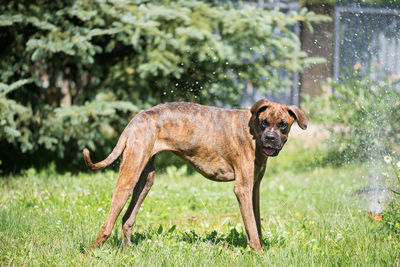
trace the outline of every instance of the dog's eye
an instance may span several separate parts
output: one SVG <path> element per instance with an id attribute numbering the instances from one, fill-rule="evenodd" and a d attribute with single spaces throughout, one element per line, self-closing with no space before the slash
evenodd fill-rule
<path id="1" fill-rule="evenodd" d="M 288 124 L 285 122 L 281 122 L 279 125 L 279 127 L 282 132 L 286 132 L 286 131 L 288 128 Z"/>
<path id="2" fill-rule="evenodd" d="M 268 127 L 269 123 L 268 123 L 267 119 L 263 119 L 261 122 L 261 126 L 264 128 Z"/>

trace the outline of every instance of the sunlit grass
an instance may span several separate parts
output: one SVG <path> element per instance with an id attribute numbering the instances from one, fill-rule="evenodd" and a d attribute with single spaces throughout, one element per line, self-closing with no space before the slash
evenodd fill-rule
<path id="1" fill-rule="evenodd" d="M 0 180 L 0 265 L 88 265 L 182 265 L 206 266 L 255 265 L 273 265 L 286 266 L 290 264 L 300 265 L 393 265 L 399 257 L 400 239 L 383 227 L 381 223 L 367 216 L 365 204 L 350 193 L 364 186 L 368 172 L 363 166 L 352 165 L 339 169 L 304 166 L 300 168 L 290 167 L 301 163 L 303 158 L 314 156 L 309 150 L 301 148 L 293 141 L 279 157 L 270 161 L 261 189 L 261 209 L 264 240 L 264 255 L 258 255 L 248 248 L 237 202 L 233 192 L 233 183 L 217 183 L 205 179 L 198 174 L 187 176 L 175 171 L 177 175 L 157 174 L 155 183 L 139 213 L 132 236 L 133 246 L 123 253 L 121 249 L 121 218 L 117 223 L 113 234 L 105 245 L 88 256 L 82 254 L 95 239 L 108 211 L 117 174 L 112 171 L 81 175 L 58 174 L 50 169 L 39 173 L 32 169 L 19 176 Z M 297 147 L 300 152 L 294 153 L 291 149 Z"/>

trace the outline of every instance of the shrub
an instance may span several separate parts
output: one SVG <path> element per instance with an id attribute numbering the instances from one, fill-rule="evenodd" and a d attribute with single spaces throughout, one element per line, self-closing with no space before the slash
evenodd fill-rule
<path id="1" fill-rule="evenodd" d="M 392 231 L 399 235 L 400 233 L 400 161 L 396 163 L 388 156 L 386 161 L 390 164 L 393 171 L 394 177 L 389 176 L 389 185 L 391 189 L 392 194 L 392 198 L 389 202 L 385 210 L 382 215 L 382 219 L 385 225 Z"/>
<path id="2" fill-rule="evenodd" d="M 389 81 L 376 82 L 356 72 L 339 82 L 332 82 L 331 85 L 334 89 L 334 93 L 328 97 L 305 98 L 305 103 L 312 118 L 320 122 L 329 130 L 331 135 L 328 141 L 328 152 L 325 158 L 326 162 L 337 164 L 358 160 L 362 161 L 366 160 L 370 160 L 393 154 L 399 149 L 400 139 L 400 95 L 398 89 L 394 88 Z"/>

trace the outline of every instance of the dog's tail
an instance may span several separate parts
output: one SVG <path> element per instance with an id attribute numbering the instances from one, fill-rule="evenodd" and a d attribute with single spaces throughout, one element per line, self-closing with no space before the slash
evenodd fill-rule
<path id="1" fill-rule="evenodd" d="M 90 157 L 90 153 L 88 149 L 84 147 L 83 153 L 84 159 L 86 164 L 89 169 L 93 171 L 105 168 L 106 167 L 116 160 L 121 154 L 125 148 L 127 139 L 127 134 L 125 130 L 122 135 L 120 137 L 116 145 L 113 150 L 106 159 L 103 160 L 97 163 L 93 163 Z"/>

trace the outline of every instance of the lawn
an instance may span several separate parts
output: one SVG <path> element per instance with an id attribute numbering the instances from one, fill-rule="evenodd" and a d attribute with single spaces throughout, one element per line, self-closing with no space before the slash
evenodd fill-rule
<path id="1" fill-rule="evenodd" d="M 58 174 L 52 167 L 40 172 L 30 169 L 21 175 L 0 179 L 0 265 L 140 265 L 207 266 L 256 265 L 301 266 L 318 265 L 339 266 L 395 265 L 400 257 L 400 243 L 398 237 L 386 229 L 381 222 L 366 216 L 367 206 L 365 201 L 351 193 L 367 185 L 370 172 L 368 165 L 348 165 L 341 168 L 319 167 L 311 162 L 317 150 L 299 139 L 293 138 L 278 158 L 269 159 L 266 175 L 261 185 L 261 210 L 264 241 L 264 255 L 252 252 L 246 244 L 246 238 L 236 199 L 233 192 L 233 183 L 219 183 L 210 181 L 195 173 L 190 175 L 171 167 L 158 173 L 153 187 L 139 212 L 132 236 L 133 246 L 125 251 L 121 251 L 121 215 L 110 239 L 100 248 L 88 255 L 82 255 L 95 239 L 107 213 L 117 175 L 114 169 L 96 173 Z"/>

